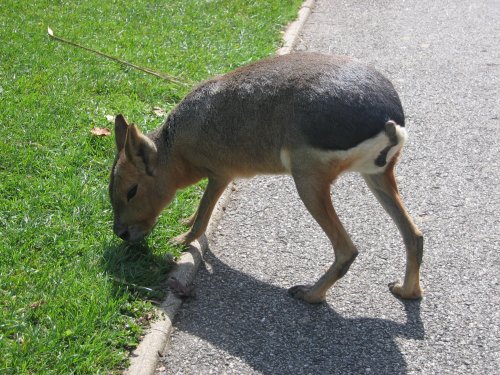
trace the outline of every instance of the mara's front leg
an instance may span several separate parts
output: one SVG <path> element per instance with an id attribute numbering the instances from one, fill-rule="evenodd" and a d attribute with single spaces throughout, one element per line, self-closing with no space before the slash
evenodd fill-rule
<path id="1" fill-rule="evenodd" d="M 218 200 L 231 180 L 229 179 L 216 176 L 210 176 L 208 182 L 207 187 L 203 195 L 198 208 L 195 214 L 191 216 L 188 220 L 192 222 L 191 228 L 186 232 L 171 239 L 170 242 L 177 245 L 187 245 L 201 236 L 205 231 L 208 225 L 212 213 Z"/>

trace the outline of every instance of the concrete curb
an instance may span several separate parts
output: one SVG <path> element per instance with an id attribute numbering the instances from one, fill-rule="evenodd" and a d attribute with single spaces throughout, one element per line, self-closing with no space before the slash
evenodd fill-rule
<path id="1" fill-rule="evenodd" d="M 174 318 L 182 304 L 182 299 L 173 293 L 168 292 L 167 297 L 158 309 L 160 318 L 152 324 L 142 341 L 131 355 L 129 368 L 123 372 L 127 375 L 151 375 L 155 373 L 159 358 L 168 345 L 173 325 Z M 219 201 L 212 216 L 211 221 L 205 235 L 189 247 L 188 251 L 181 256 L 168 277 L 175 277 L 183 285 L 188 285 L 192 283 L 208 245 L 207 237 L 210 237 L 221 219 L 226 205 L 234 187 L 231 183 Z M 283 36 L 283 46 L 277 50 L 277 55 L 283 55 L 291 52 L 298 39 L 298 35 L 309 15 L 316 0 L 306 0 L 299 10 L 297 19 L 289 24 Z"/>
<path id="2" fill-rule="evenodd" d="M 124 375 L 149 375 L 154 374 L 160 357 L 168 344 L 172 330 L 174 318 L 182 304 L 182 299 L 173 293 L 168 292 L 166 298 L 158 308 L 158 312 L 159 316 L 158 320 L 152 323 L 145 336 L 136 349 L 132 353 L 130 357 L 130 365 L 128 369 L 124 371 Z M 177 279 L 181 285 L 189 285 L 193 282 L 205 251 L 208 247 L 208 241 L 207 239 L 216 228 L 218 223 L 222 217 L 226 205 L 228 201 L 234 185 L 230 184 L 219 200 L 214 211 L 208 228 L 205 235 L 190 245 L 188 250 L 179 258 L 174 268 L 169 274 L 169 278 L 173 277 Z"/>
<path id="3" fill-rule="evenodd" d="M 295 45 L 298 39 L 298 35 L 305 23 L 315 3 L 315 0 L 306 0 L 304 2 L 299 10 L 297 19 L 288 25 L 285 32 L 283 36 L 283 46 L 277 50 L 277 55 L 282 55 L 290 53 Z"/>

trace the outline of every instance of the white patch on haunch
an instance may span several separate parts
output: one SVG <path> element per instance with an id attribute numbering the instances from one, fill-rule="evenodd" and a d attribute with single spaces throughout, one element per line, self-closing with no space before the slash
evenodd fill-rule
<path id="1" fill-rule="evenodd" d="M 397 152 L 401 150 L 407 138 L 407 133 L 405 129 L 399 125 L 395 125 L 396 129 L 397 143 L 390 148 L 385 159 L 386 163 L 382 166 L 377 166 L 375 163 L 381 152 L 387 147 L 391 145 L 391 141 L 384 130 L 376 136 L 364 141 L 352 148 L 347 150 L 327 151 L 315 149 L 308 150 L 308 154 L 314 157 L 319 163 L 324 164 L 335 162 L 348 162 L 349 166 L 346 171 L 353 171 L 365 174 L 375 174 L 383 172 L 386 169 L 387 165 Z M 283 148 L 280 151 L 280 160 L 286 172 L 290 174 L 292 170 L 292 158 L 290 150 Z"/>
<path id="2" fill-rule="evenodd" d="M 383 131 L 373 138 L 367 140 L 348 150 L 342 151 L 337 151 L 329 152 L 329 156 L 330 160 L 337 160 L 341 161 L 348 160 L 352 160 L 352 163 L 347 170 L 367 174 L 374 174 L 383 172 L 386 168 L 387 164 L 394 156 L 397 152 L 401 150 L 407 138 L 407 131 L 402 127 L 396 124 L 396 135 L 398 140 L 397 144 L 391 147 L 386 156 L 386 162 L 384 166 L 376 166 L 375 161 L 380 154 L 386 147 L 391 145 L 391 141 L 384 131 Z"/>

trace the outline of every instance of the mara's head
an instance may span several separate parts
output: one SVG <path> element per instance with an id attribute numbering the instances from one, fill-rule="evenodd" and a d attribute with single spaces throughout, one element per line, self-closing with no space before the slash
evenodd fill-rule
<path id="1" fill-rule="evenodd" d="M 135 242 L 139 241 L 151 232 L 164 205 L 165 197 L 165 192 L 158 187 L 158 151 L 153 141 L 141 133 L 139 129 L 133 124 L 129 125 L 121 114 L 115 118 L 115 136 L 117 151 L 117 155 L 111 172 L 109 192 L 114 215 L 114 224 L 113 229 L 116 235 L 129 242 Z"/>

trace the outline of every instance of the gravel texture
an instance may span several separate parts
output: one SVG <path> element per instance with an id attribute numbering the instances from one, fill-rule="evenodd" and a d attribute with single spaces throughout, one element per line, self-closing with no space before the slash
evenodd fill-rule
<path id="1" fill-rule="evenodd" d="M 210 248 L 195 281 L 197 296 L 183 304 L 176 321 L 172 341 L 157 370 L 158 374 L 495 374 L 500 367 L 500 215 L 499 121 L 500 75 L 500 7 L 498 1 L 335 1 L 319 0 L 306 23 L 296 50 L 321 51 L 354 56 L 371 63 L 392 80 L 401 97 L 406 113 L 410 139 L 398 168 L 400 187 L 407 207 L 424 233 L 424 261 L 422 279 L 426 294 L 421 302 L 404 302 L 392 297 L 386 284 L 402 277 L 404 272 L 404 247 L 396 228 L 357 175 L 342 176 L 332 189 L 332 196 L 339 215 L 360 251 L 348 274 L 333 287 L 325 304 L 313 306 L 294 300 L 287 295 L 286 289 L 296 284 L 314 282 L 332 262 L 333 253 L 326 237 L 304 208 L 289 177 L 263 177 L 238 182 L 221 221 L 211 237 Z"/>

